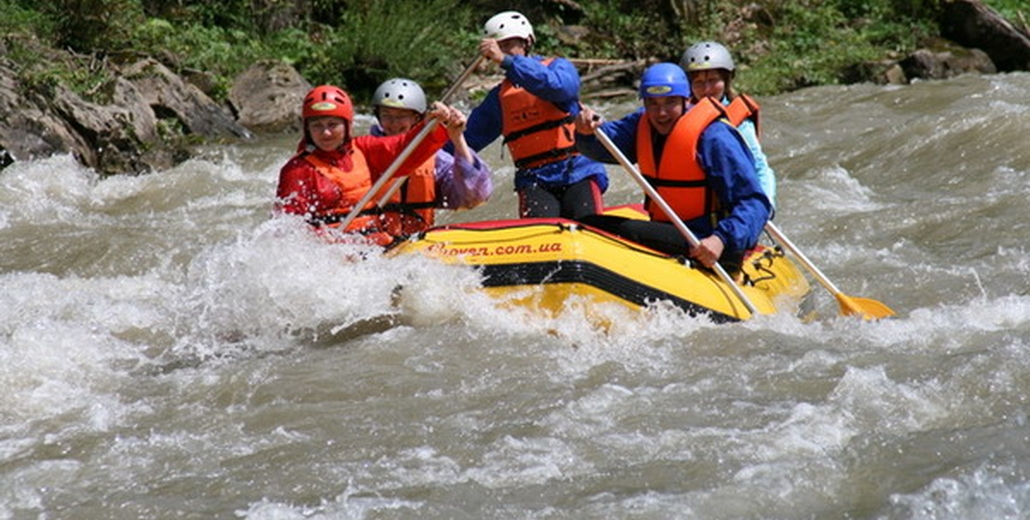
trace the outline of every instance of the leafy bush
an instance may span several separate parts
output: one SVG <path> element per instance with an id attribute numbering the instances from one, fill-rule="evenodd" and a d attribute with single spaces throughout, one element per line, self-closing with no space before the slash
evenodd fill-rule
<path id="1" fill-rule="evenodd" d="M 224 12 L 213 6 L 189 6 L 188 16 L 180 16 L 176 23 L 156 18 L 150 20 L 134 34 L 137 48 L 160 50 L 164 56 L 174 58 L 176 66 L 204 70 L 218 78 L 217 96 L 224 95 L 231 79 L 245 67 L 259 59 L 275 59 L 293 65 L 313 84 L 334 83 L 348 89 L 360 100 L 388 77 L 406 76 L 421 82 L 429 91 L 448 82 L 441 73 L 455 68 L 457 60 L 469 61 L 476 48 L 476 41 L 465 28 L 470 17 L 458 0 L 432 0 L 414 3 L 365 0 L 342 10 L 328 2 L 314 2 L 308 15 L 313 19 L 297 19 L 282 29 L 265 33 L 237 28 L 238 12 Z M 214 19 L 225 20 L 226 27 L 212 26 L 200 21 Z M 271 17 L 267 9 L 255 16 Z M 326 19 L 338 12 L 338 19 Z M 228 8 L 239 2 L 229 2 Z"/>
<path id="2" fill-rule="evenodd" d="M 449 81 L 440 74 L 445 71 L 464 68 L 459 62 L 468 63 L 474 58 L 477 50 L 470 13 L 463 6 L 461 0 L 427 0 L 420 2 L 399 2 L 391 0 L 368 0 L 358 3 L 344 13 L 335 30 L 327 33 L 319 56 L 309 63 L 301 62 L 303 72 L 311 81 L 335 83 L 355 91 L 358 98 L 368 97 L 377 85 L 390 77 L 403 76 L 419 82 L 428 88 L 435 89 Z"/>
<path id="3" fill-rule="evenodd" d="M 712 16 L 726 20 L 721 26 L 734 26 L 740 33 L 731 47 L 739 69 L 744 69 L 737 82 L 740 90 L 758 94 L 770 94 L 809 86 L 840 83 L 856 65 L 886 58 L 890 54 L 913 50 L 921 36 L 935 34 L 936 30 L 931 24 L 898 12 L 895 5 L 905 0 L 879 0 L 859 2 L 849 0 L 784 2 L 768 0 L 760 4 L 754 4 L 764 21 L 732 19 L 740 16 L 741 9 L 726 5 Z M 913 9 L 909 1 L 904 8 Z"/>
<path id="4" fill-rule="evenodd" d="M 7 35 L 17 34 L 32 35 L 49 42 L 55 30 L 54 25 L 50 19 L 35 9 L 23 6 L 15 0 L 0 0 L 0 33 Z"/>
<path id="5" fill-rule="evenodd" d="M 584 3 L 584 8 L 587 12 L 587 17 L 593 29 L 601 36 L 593 40 L 583 53 L 592 57 L 604 58 L 645 59 L 655 57 L 667 58 L 671 51 L 671 47 L 678 40 L 667 24 L 655 24 L 654 13 L 641 9 L 622 9 L 609 1 Z"/>
<path id="6" fill-rule="evenodd" d="M 105 53 L 125 50 L 131 40 L 131 34 L 144 19 L 142 7 L 138 0 L 53 0 L 43 4 L 41 11 L 49 17 L 55 28 L 55 44 L 62 48 L 68 48 L 81 53 Z"/>

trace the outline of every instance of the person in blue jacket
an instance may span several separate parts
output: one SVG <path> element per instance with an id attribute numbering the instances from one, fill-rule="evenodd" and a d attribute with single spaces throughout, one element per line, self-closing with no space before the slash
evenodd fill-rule
<path id="1" fill-rule="evenodd" d="M 465 136 L 472 149 L 478 152 L 503 135 L 505 144 L 516 166 L 515 189 L 519 196 L 519 217 L 562 217 L 575 219 L 597 213 L 603 208 L 602 193 L 607 189 L 608 179 L 604 165 L 579 155 L 575 141 L 575 117 L 579 112 L 579 75 L 573 64 L 564 58 L 546 58 L 529 54 L 535 39 L 533 28 L 527 18 L 516 11 L 506 11 L 491 17 L 484 25 L 485 38 L 480 41 L 479 51 L 487 59 L 499 64 L 506 78 L 491 90 L 480 104 L 470 112 Z"/>
<path id="2" fill-rule="evenodd" d="M 690 86 L 684 71 L 675 63 L 659 63 L 648 68 L 642 75 L 640 93 L 644 107 L 618 120 L 601 123 L 592 110 L 585 107 L 577 119 L 577 146 L 582 153 L 599 161 L 617 162 L 593 134 L 598 126 L 630 161 L 638 164 L 640 171 L 700 241 L 699 247 L 693 248 L 657 205 L 648 200 L 644 202 L 651 220 L 637 220 L 611 216 L 598 216 L 581 219 L 586 224 L 596 226 L 668 254 L 685 255 L 710 268 L 718 261 L 728 271 L 737 271 L 747 250 L 755 246 L 771 210 L 771 204 L 756 177 L 753 157 L 739 132 L 726 121 L 723 105 L 709 98 L 704 98 L 694 105 L 689 106 Z"/>
<path id="3" fill-rule="evenodd" d="M 712 97 L 726 106 L 730 121 L 737 127 L 748 146 L 755 160 L 756 173 L 762 187 L 775 209 L 776 203 L 776 177 L 759 142 L 759 119 L 760 107 L 755 100 L 743 93 L 739 93 L 734 89 L 735 65 L 729 50 L 725 46 L 713 41 L 703 41 L 694 44 L 687 48 L 680 59 L 680 65 L 686 72 L 690 81 L 692 93 L 692 103 L 704 97 Z"/>

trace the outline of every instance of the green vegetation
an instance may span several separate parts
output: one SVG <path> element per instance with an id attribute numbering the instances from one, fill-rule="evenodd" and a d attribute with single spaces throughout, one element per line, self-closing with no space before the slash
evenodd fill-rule
<path id="1" fill-rule="evenodd" d="M 933 19 L 935 5 L 934 0 L 836 0 L 754 1 L 679 2 L 694 7 L 692 12 L 668 12 L 669 1 L 639 0 L 616 8 L 604 2 L 584 2 L 593 28 L 610 37 L 588 52 L 612 57 L 656 58 L 673 61 L 693 42 L 708 40 L 720 41 L 730 47 L 742 72 L 739 87 L 754 94 L 769 94 L 815 85 L 841 83 L 860 64 L 896 57 L 901 53 L 914 50 L 921 38 L 938 34 Z M 671 19 L 680 21 L 672 25 L 656 23 L 655 19 Z"/>
<path id="2" fill-rule="evenodd" d="M 310 0 L 303 2 L 280 0 L 61 0 L 0 0 L 0 28 L 5 36 L 0 43 L 26 85 L 45 86 L 60 82 L 87 96 L 97 96 L 109 73 L 100 64 L 152 56 L 178 72 L 188 69 L 204 71 L 214 78 L 213 97 L 224 98 L 232 78 L 257 59 L 278 59 L 293 65 L 312 83 L 337 83 L 364 99 L 383 78 L 406 75 L 437 91 L 474 56 L 480 25 L 491 13 L 510 8 L 510 3 L 485 0 L 421 0 L 410 2 L 391 0 Z M 525 11 L 535 22 L 539 53 L 583 58 L 656 59 L 675 61 L 691 42 L 713 38 L 729 45 L 742 70 L 740 88 L 756 94 L 768 94 L 808 86 L 843 82 L 858 65 L 896 57 L 916 48 L 920 39 L 938 34 L 933 19 L 939 0 L 580 0 L 581 11 L 560 2 L 524 2 Z M 1017 23 L 1024 18 L 1025 0 L 989 0 L 989 4 Z M 570 40 L 558 28 L 573 24 L 588 28 L 589 36 Z M 71 58 L 52 59 L 47 48 L 72 50 Z"/>
<path id="3" fill-rule="evenodd" d="M 859 2 L 840 0 L 836 3 L 808 0 L 801 2 L 786 2 L 767 14 L 772 22 L 763 29 L 745 32 L 740 42 L 746 48 L 760 49 L 752 53 L 738 53 L 740 65 L 748 72 L 741 75 L 740 89 L 758 94 L 767 94 L 810 86 L 841 83 L 857 65 L 892 58 L 899 58 L 902 54 L 916 49 L 920 39 L 937 33 L 936 25 L 926 20 L 900 12 L 886 0 Z"/>
<path id="4" fill-rule="evenodd" d="M 1013 25 L 1024 33 L 1030 35 L 1030 7 L 1025 0 L 991 0 L 988 4 L 1008 20 L 1013 23 Z"/>

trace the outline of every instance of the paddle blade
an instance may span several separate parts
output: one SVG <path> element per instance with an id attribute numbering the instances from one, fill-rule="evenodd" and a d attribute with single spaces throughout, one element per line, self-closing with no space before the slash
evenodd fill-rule
<path id="1" fill-rule="evenodd" d="M 840 311 L 842 315 L 859 315 L 866 320 L 876 320 L 897 315 L 894 311 L 881 302 L 872 299 L 848 296 L 838 292 L 835 296 L 839 303 L 840 307 Z"/>

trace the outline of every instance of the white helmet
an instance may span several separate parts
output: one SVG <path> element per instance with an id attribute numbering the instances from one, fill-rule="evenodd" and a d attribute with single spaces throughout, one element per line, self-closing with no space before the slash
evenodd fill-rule
<path id="1" fill-rule="evenodd" d="M 732 57 L 728 50 L 722 45 L 716 42 L 710 41 L 703 41 L 695 44 L 686 49 L 680 60 L 680 66 L 688 72 L 713 69 L 725 69 L 732 72 L 735 67 Z"/>
<path id="2" fill-rule="evenodd" d="M 421 114 L 426 111 L 427 103 L 423 89 L 415 81 L 404 78 L 394 78 L 386 81 L 377 88 L 373 95 L 372 105 L 376 108 L 380 106 L 413 110 Z"/>
<path id="3" fill-rule="evenodd" d="M 507 11 L 495 15 L 488 20 L 484 25 L 483 30 L 485 37 L 494 39 L 498 41 L 516 37 L 526 39 L 531 46 L 535 41 L 535 37 L 533 28 L 528 19 L 520 13 L 515 11 Z"/>

